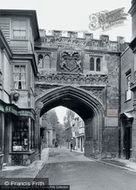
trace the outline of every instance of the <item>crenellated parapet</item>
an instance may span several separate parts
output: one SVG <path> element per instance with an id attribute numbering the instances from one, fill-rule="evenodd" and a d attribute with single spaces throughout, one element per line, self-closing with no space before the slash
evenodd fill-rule
<path id="1" fill-rule="evenodd" d="M 40 37 L 41 41 L 36 44 L 36 46 L 51 48 L 55 48 L 62 47 L 60 48 L 68 47 L 70 47 L 69 46 L 77 49 L 94 50 L 104 51 L 113 52 L 120 52 L 124 50 L 128 45 L 128 44 L 124 42 L 124 38 L 122 37 L 117 37 L 117 41 L 110 41 L 109 36 L 107 35 L 101 35 L 99 39 L 94 39 L 92 33 L 84 32 L 65 31 L 56 31 L 58 30 L 50 31 L 40 30 Z"/>

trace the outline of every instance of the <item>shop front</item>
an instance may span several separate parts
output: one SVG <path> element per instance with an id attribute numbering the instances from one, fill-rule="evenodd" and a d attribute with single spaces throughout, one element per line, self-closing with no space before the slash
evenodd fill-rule
<path id="1" fill-rule="evenodd" d="M 11 159 L 12 165 L 28 165 L 33 161 L 34 153 L 35 153 L 34 146 L 34 121 L 31 117 L 21 116 L 17 118 L 16 121 L 13 122 L 12 135 L 12 147 L 10 155 L 11 155 Z"/>
<path id="2" fill-rule="evenodd" d="M 4 124 L 3 128 L 4 129 L 0 128 L 0 137 L 3 136 L 0 139 L 0 161 L 8 165 L 29 165 L 35 158 L 35 142 L 34 144 L 35 138 L 35 114 L 33 110 L 29 109 L 24 109 L 22 110 L 13 105 L 7 105 L 5 106 L 4 119 Z"/>

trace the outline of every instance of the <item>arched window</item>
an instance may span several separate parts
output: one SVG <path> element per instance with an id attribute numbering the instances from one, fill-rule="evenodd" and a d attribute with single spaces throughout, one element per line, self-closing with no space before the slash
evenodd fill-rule
<path id="1" fill-rule="evenodd" d="M 94 71 L 94 58 L 90 58 L 90 71 Z"/>
<path id="2" fill-rule="evenodd" d="M 44 60 L 44 68 L 49 69 L 51 68 L 50 57 L 49 55 L 45 55 Z"/>
<path id="3" fill-rule="evenodd" d="M 44 55 L 40 54 L 38 56 L 38 66 L 39 68 L 43 68 L 43 56 Z"/>
<path id="4" fill-rule="evenodd" d="M 101 71 L 101 62 L 100 58 L 97 58 L 96 61 L 96 71 Z"/>

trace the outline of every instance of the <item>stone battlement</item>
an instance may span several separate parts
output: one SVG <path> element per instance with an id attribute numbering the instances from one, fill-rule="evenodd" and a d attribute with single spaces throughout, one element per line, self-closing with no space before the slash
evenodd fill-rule
<path id="1" fill-rule="evenodd" d="M 99 39 L 94 39 L 92 33 L 83 32 L 65 31 L 59 31 L 55 30 L 53 31 L 39 30 L 40 34 L 40 44 L 39 42 L 34 45 L 41 47 L 54 48 L 63 47 L 61 48 L 68 47 L 72 47 L 75 49 L 79 50 L 83 50 L 83 49 L 87 51 L 94 50 L 110 52 L 114 52 L 117 53 L 122 52 L 128 47 L 128 43 L 124 42 L 124 38 L 119 36 L 117 37 L 117 41 L 110 41 L 109 36 L 107 35 L 101 35 Z"/>
<path id="2" fill-rule="evenodd" d="M 80 31 L 76 32 L 72 31 L 68 31 L 52 30 L 47 30 L 41 29 L 39 30 L 40 36 L 41 38 L 50 37 L 66 38 L 72 38 L 84 40 L 86 41 L 91 40 L 98 40 L 102 41 L 109 42 L 110 40 L 108 35 L 100 35 L 99 39 L 94 39 L 93 37 L 93 33 L 84 32 Z M 117 40 L 113 42 L 124 43 L 124 37 L 120 36 L 117 36 Z"/>

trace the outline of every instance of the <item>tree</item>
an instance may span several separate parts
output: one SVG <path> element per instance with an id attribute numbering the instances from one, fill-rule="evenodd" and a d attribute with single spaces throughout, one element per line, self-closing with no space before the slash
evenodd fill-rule
<path id="1" fill-rule="evenodd" d="M 59 145 L 64 145 L 65 139 L 65 130 L 63 125 L 59 123 L 57 127 L 56 128 L 56 141 L 57 141 Z"/>
<path id="2" fill-rule="evenodd" d="M 64 118 L 64 127 L 66 128 L 71 127 L 71 123 L 74 119 L 75 114 L 72 110 L 68 109 L 66 112 L 66 116 Z"/>
<path id="3" fill-rule="evenodd" d="M 47 116 L 45 117 L 47 117 L 47 121 L 51 124 L 52 128 L 55 128 L 58 124 L 58 118 L 56 112 L 54 110 L 50 110 L 52 111 L 47 112 Z"/>

